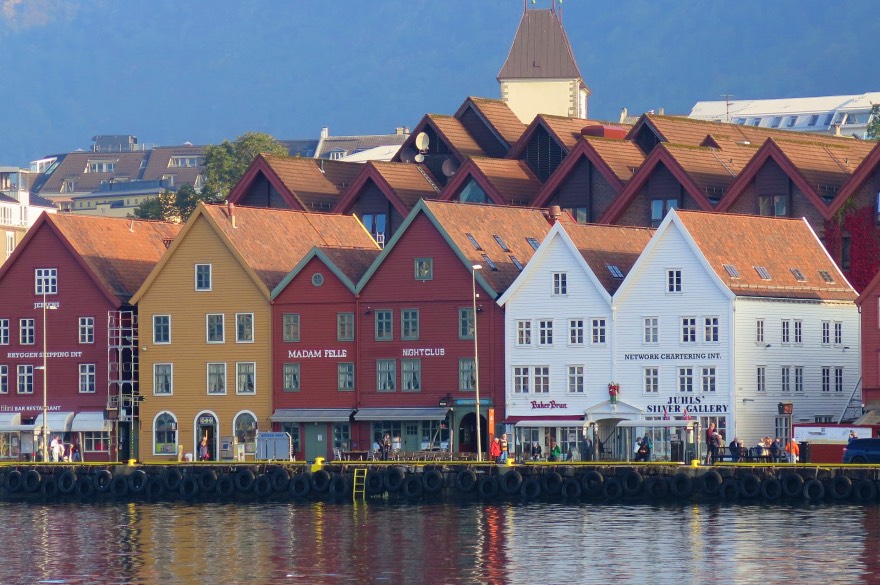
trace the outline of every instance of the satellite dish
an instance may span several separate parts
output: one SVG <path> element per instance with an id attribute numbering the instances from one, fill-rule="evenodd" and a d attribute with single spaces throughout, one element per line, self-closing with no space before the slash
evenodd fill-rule
<path id="1" fill-rule="evenodd" d="M 413 162 L 417 153 L 416 153 L 414 149 L 408 147 L 400 150 L 400 158 L 401 162 L 408 163 Z"/>
<path id="2" fill-rule="evenodd" d="M 429 139 L 428 135 L 424 132 L 417 133 L 415 140 L 415 144 L 417 148 L 421 151 L 426 151 L 429 146 Z"/>
<path id="3" fill-rule="evenodd" d="M 458 169 L 458 165 L 456 161 L 448 157 L 443 163 L 441 167 L 443 174 L 447 177 L 452 177 Z"/>
<path id="4" fill-rule="evenodd" d="M 424 162 L 425 158 L 425 156 L 423 154 L 419 153 L 414 156 L 414 159 L 416 163 L 420 163 Z"/>

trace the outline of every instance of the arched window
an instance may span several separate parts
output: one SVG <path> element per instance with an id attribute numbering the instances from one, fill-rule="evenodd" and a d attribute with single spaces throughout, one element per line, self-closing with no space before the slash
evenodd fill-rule
<path id="1" fill-rule="evenodd" d="M 154 454 L 173 454 L 177 452 L 177 422 L 173 415 L 167 412 L 163 412 L 156 417 L 154 425 Z"/>
<path id="2" fill-rule="evenodd" d="M 234 432 L 239 444 L 254 443 L 257 430 L 257 425 L 255 417 L 251 414 L 246 412 L 242 412 L 236 418 L 234 424 Z"/>

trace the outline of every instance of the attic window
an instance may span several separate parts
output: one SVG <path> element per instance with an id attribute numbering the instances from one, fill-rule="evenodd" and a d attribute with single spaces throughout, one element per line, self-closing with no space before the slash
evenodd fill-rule
<path id="1" fill-rule="evenodd" d="M 737 269 L 731 264 L 723 264 L 723 267 L 728 274 L 732 278 L 739 278 L 740 275 Z"/>
<path id="2" fill-rule="evenodd" d="M 769 273 L 765 267 L 761 266 L 755 266 L 754 268 L 762 280 L 771 280 L 771 277 Z"/>
<path id="3" fill-rule="evenodd" d="M 479 244 L 471 233 L 466 233 L 465 235 L 477 251 L 478 250 L 483 250 L 483 249 Z"/>
<path id="4" fill-rule="evenodd" d="M 823 270 L 819 270 L 819 273 L 823 280 L 827 283 L 834 283 L 834 280 L 828 271 Z"/>
<path id="5" fill-rule="evenodd" d="M 520 262 L 515 256 L 511 255 L 510 258 L 513 263 L 517 268 L 519 271 L 523 271 L 523 267 Z"/>
<path id="6" fill-rule="evenodd" d="M 798 268 L 790 268 L 790 270 L 796 280 L 802 282 L 806 281 L 806 279 L 802 273 Z"/>
<path id="7" fill-rule="evenodd" d="M 540 244 L 537 239 L 529 237 L 527 237 L 526 240 L 531 246 L 534 250 L 537 250 Z"/>
<path id="8" fill-rule="evenodd" d="M 501 237 L 497 235 L 493 235 L 494 240 L 495 240 L 504 252 L 510 252 L 510 250 L 504 242 Z"/>
<path id="9" fill-rule="evenodd" d="M 618 266 L 614 265 L 606 264 L 607 268 L 613 277 L 619 279 L 623 279 L 624 275 Z"/>
<path id="10" fill-rule="evenodd" d="M 497 266 L 486 254 L 482 254 L 483 259 L 493 272 L 498 270 Z"/>
<path id="11" fill-rule="evenodd" d="M 818 122 L 819 116 L 817 115 L 811 115 L 809 121 L 808 125 L 811 126 L 816 126 L 817 122 Z"/>

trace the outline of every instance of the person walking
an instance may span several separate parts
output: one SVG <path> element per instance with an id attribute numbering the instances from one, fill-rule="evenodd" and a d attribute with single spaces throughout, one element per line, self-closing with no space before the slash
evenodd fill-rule
<path id="1" fill-rule="evenodd" d="M 501 458 L 501 463 L 506 463 L 509 456 L 509 444 L 507 434 L 503 433 L 500 440 Z"/>
<path id="2" fill-rule="evenodd" d="M 502 452 L 500 439 L 499 437 L 495 437 L 490 444 L 489 449 L 489 456 L 491 460 L 497 463 L 501 463 Z"/>
<path id="3" fill-rule="evenodd" d="M 784 450 L 788 453 L 788 458 L 790 463 L 798 463 L 799 457 L 799 444 L 791 439 L 788 439 Z"/>
<path id="4" fill-rule="evenodd" d="M 207 437 L 203 437 L 200 443 L 198 453 L 198 461 L 206 461 L 210 460 L 210 456 L 208 448 Z"/>

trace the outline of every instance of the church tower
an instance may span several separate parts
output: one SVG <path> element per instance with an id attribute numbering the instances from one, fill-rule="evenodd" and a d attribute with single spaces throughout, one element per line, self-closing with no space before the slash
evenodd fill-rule
<path id="1" fill-rule="evenodd" d="M 530 9 L 524 0 L 524 12 L 507 58 L 497 78 L 500 85 L 501 97 L 523 123 L 529 124 L 537 114 L 549 114 L 570 117 L 587 118 L 587 105 L 590 91 L 581 76 L 561 21 L 561 1 L 552 0 L 552 9 Z"/>

